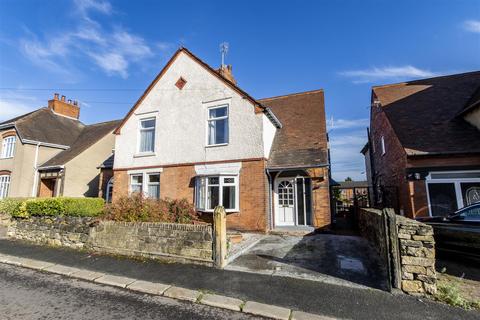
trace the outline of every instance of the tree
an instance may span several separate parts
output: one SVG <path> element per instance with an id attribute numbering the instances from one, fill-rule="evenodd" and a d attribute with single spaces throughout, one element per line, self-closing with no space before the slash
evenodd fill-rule
<path id="1" fill-rule="evenodd" d="M 352 181 L 354 180 L 350 177 L 346 177 L 345 179 L 346 183 L 348 181 Z"/>

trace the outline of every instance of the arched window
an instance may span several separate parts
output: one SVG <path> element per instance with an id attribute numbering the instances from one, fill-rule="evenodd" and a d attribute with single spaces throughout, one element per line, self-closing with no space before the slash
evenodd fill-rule
<path id="1" fill-rule="evenodd" d="M 6 174 L 0 173 L 0 199 L 6 198 L 8 195 L 10 183 L 10 174 Z"/>

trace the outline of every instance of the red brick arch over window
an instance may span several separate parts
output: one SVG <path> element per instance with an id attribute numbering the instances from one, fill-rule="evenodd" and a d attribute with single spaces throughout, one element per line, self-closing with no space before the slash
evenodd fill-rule
<path id="1" fill-rule="evenodd" d="M 4 133 L 2 133 L 2 137 L 5 138 L 11 136 L 16 136 L 16 132 L 13 130 L 9 131 L 8 131 Z"/>
<path id="2" fill-rule="evenodd" d="M 5 175 L 11 175 L 11 171 L 7 170 L 0 170 L 0 176 Z"/>

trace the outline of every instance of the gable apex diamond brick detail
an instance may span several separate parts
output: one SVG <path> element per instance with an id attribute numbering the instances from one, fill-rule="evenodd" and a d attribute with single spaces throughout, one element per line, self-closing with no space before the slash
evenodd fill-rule
<path id="1" fill-rule="evenodd" d="M 182 90 L 186 84 L 188 82 L 182 77 L 180 77 L 175 84 L 176 87 L 180 90 Z"/>

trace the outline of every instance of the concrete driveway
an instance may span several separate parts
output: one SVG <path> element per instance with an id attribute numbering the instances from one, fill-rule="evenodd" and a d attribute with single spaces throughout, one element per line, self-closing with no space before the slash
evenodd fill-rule
<path id="1" fill-rule="evenodd" d="M 306 279 L 356 287 L 371 287 L 386 290 L 386 271 L 381 265 L 377 254 L 365 239 L 355 236 L 345 236 L 326 234 L 315 234 L 306 236 L 274 235 L 266 236 L 250 249 L 245 252 L 227 266 L 226 269 L 232 270 Z"/>

